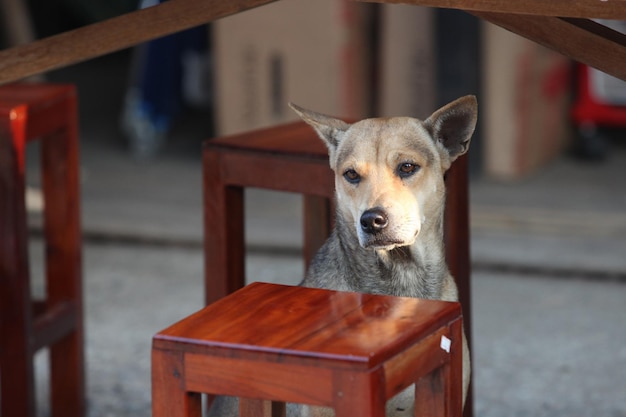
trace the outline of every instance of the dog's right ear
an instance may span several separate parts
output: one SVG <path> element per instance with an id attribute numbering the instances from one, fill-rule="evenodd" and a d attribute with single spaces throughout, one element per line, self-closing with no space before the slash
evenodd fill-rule
<path id="1" fill-rule="evenodd" d="M 452 162 L 459 156 L 466 153 L 469 147 L 471 137 L 475 129 L 477 121 L 477 101 L 475 96 L 469 95 L 460 98 L 448 104 L 435 112 L 424 122 L 426 127 L 430 132 L 435 140 L 441 143 L 447 150 Z"/>
<path id="2" fill-rule="evenodd" d="M 291 108 L 307 123 L 313 127 L 320 137 L 326 144 L 330 151 L 333 152 L 337 147 L 344 133 L 350 126 L 349 124 L 341 120 L 329 116 L 305 109 L 292 103 L 288 103 Z"/>

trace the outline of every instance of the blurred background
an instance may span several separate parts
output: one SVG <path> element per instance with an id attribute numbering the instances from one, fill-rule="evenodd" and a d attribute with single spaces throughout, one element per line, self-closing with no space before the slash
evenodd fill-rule
<path id="1" fill-rule="evenodd" d="M 479 102 L 479 125 L 470 145 L 470 173 L 475 408 L 477 416 L 626 416 L 626 133 L 626 84 L 459 11 L 398 5 L 361 4 L 342 0 L 286 0 L 41 76 L 44 81 L 76 83 L 80 95 L 81 165 L 89 416 L 150 416 L 150 342 L 153 334 L 203 306 L 201 142 L 209 138 L 296 120 L 286 103 L 290 101 L 320 112 L 347 118 L 400 115 L 426 118 L 433 110 L 462 95 L 475 93 Z M 297 284 L 302 276 L 302 202 L 298 195 L 247 189 L 246 206 L 247 278 Z M 2 0 L 0 35 L 3 49 L 159 3 L 155 1 Z M 29 161 L 31 228 L 35 237 L 39 228 L 37 148 L 32 150 Z M 39 414 L 47 416 L 46 351 L 37 357 Z M 35 290 L 41 292 L 42 247 L 36 237 L 31 249 Z M 622 30 L 623 22 L 609 22 L 616 30 Z"/>

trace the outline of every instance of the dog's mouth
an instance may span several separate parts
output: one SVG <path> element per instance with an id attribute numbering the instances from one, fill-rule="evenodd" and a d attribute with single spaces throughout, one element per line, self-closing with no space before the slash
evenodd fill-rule
<path id="1" fill-rule="evenodd" d="M 415 241 L 420 231 L 416 231 L 412 237 L 402 239 L 387 235 L 383 233 L 375 235 L 365 235 L 360 236 L 360 245 L 365 249 L 369 249 L 377 251 L 390 251 L 397 248 L 411 246 Z"/>
<path id="2" fill-rule="evenodd" d="M 390 251 L 399 247 L 410 246 L 413 242 L 408 242 L 397 240 L 371 240 L 373 241 L 363 242 L 361 245 L 363 248 L 368 249 L 379 251 L 379 250 Z"/>

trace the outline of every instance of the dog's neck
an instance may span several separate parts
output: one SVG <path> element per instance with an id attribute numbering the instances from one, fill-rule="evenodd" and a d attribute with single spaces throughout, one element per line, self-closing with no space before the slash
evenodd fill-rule
<path id="1" fill-rule="evenodd" d="M 379 250 L 365 249 L 359 244 L 353 225 L 347 223 L 341 218 L 341 214 L 337 213 L 336 227 L 338 231 L 337 236 L 342 236 L 341 245 L 346 255 L 358 253 L 354 258 L 362 261 L 352 263 L 351 267 L 352 273 L 351 280 L 356 289 L 365 292 L 418 297 L 419 298 L 439 299 L 442 293 L 444 278 L 449 274 L 445 259 L 445 254 L 443 242 L 443 209 L 425 222 L 415 242 L 409 246 L 400 247 L 390 250 Z M 372 280 L 372 275 L 376 275 L 376 279 Z M 371 279 L 360 279 L 367 276 Z"/>

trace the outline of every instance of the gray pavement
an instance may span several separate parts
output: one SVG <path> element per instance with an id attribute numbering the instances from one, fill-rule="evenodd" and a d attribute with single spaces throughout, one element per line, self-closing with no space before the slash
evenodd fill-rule
<path id="1" fill-rule="evenodd" d="M 626 417 L 626 181 L 626 150 L 622 145 L 605 165 L 586 165 L 564 157 L 531 178 L 506 184 L 476 178 L 471 185 L 475 404 L 477 416 L 565 416 Z M 202 306 L 202 200 L 200 147 L 204 126 L 196 117 L 174 134 L 163 153 L 153 161 L 137 162 L 126 152 L 116 127 L 121 95 L 119 87 L 107 86 L 112 95 L 92 100 L 97 87 L 83 80 L 82 71 L 103 72 L 121 71 L 107 59 L 52 75 L 54 79 L 68 79 L 79 82 L 83 99 L 81 160 L 83 225 L 85 233 L 84 260 L 89 416 L 150 416 L 150 343 L 153 334 Z M 301 200 L 295 195 L 253 190 L 247 192 L 247 274 L 250 279 L 297 284 L 303 269 L 298 253 L 301 242 Z M 38 356 L 39 392 L 41 415 L 46 415 L 45 352 Z M 41 248 L 33 244 L 33 265 L 41 265 Z M 37 181 L 34 169 L 28 173 L 34 185 Z"/>

